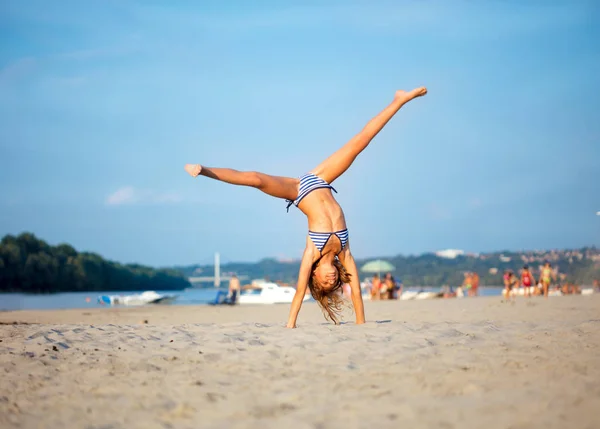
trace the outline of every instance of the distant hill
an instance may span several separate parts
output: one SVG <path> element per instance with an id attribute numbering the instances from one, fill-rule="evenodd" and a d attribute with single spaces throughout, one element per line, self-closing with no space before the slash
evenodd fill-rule
<path id="1" fill-rule="evenodd" d="M 600 250 L 594 247 L 580 249 L 570 250 L 524 251 L 520 252 L 508 251 L 480 254 L 458 254 L 453 258 L 443 257 L 433 253 L 429 253 L 416 256 L 406 256 L 380 257 L 395 265 L 395 270 L 391 273 L 406 286 L 440 286 L 446 284 L 457 286 L 462 283 L 464 271 L 478 272 L 482 285 L 501 285 L 503 271 L 510 268 L 517 274 L 525 263 L 530 266 L 536 276 L 541 265 L 548 259 L 565 281 L 581 284 L 591 284 L 594 279 L 600 279 Z M 267 278 L 273 281 L 295 284 L 298 275 L 299 261 L 291 262 L 281 262 L 274 259 L 264 259 L 255 263 L 229 263 L 221 265 L 221 274 L 234 273 L 247 276 L 251 279 Z M 194 265 L 173 268 L 187 277 L 201 275 L 212 276 L 214 272 L 214 265 Z M 371 259 L 357 260 L 358 269 L 363 265 Z M 361 273 L 361 280 L 371 276 L 372 273 Z"/>
<path id="2" fill-rule="evenodd" d="M 0 292 L 49 293 L 83 291 L 112 291 L 181 290 L 191 285 L 179 271 L 169 269 L 157 269 L 135 264 L 124 265 L 106 260 L 94 253 L 79 253 L 71 246 L 67 244 L 51 246 L 29 233 L 24 233 L 17 236 L 6 235 L 0 243 Z"/>
<path id="3" fill-rule="evenodd" d="M 194 276 L 213 276 L 214 265 L 198 265 L 160 269 L 134 264 L 125 265 L 106 260 L 94 253 L 78 252 L 68 244 L 52 246 L 29 233 L 24 233 L 17 236 L 7 235 L 0 241 L 0 292 L 48 293 L 74 291 L 105 291 L 180 290 L 190 286 L 187 278 Z M 380 257 L 394 265 L 393 275 L 407 286 L 425 286 L 458 285 L 462 283 L 464 271 L 475 271 L 481 276 L 481 285 L 501 285 L 503 271 L 508 268 L 518 272 L 526 262 L 537 276 L 540 267 L 548 259 L 565 281 L 587 285 L 600 278 L 600 252 L 595 246 L 583 249 L 515 252 L 508 251 L 483 254 L 461 254 L 460 250 L 409 256 Z M 255 263 L 229 263 L 221 265 L 221 273 L 225 275 L 233 273 L 253 279 L 263 278 L 295 285 L 299 267 L 299 261 L 286 262 L 268 258 Z M 371 259 L 357 260 L 358 269 Z M 370 277 L 372 273 L 361 273 L 361 280 Z"/>

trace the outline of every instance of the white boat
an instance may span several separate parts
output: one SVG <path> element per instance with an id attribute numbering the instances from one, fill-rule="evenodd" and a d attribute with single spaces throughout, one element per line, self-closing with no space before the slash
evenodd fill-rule
<path id="1" fill-rule="evenodd" d="M 140 294 L 124 295 L 102 295 L 98 297 L 98 301 L 100 304 L 111 305 L 118 305 L 135 306 L 151 304 L 158 304 L 169 303 L 175 300 L 178 296 L 174 295 L 160 294 L 154 291 L 146 291 Z"/>
<path id="2" fill-rule="evenodd" d="M 405 291 L 401 294 L 400 299 L 403 300 L 411 300 L 416 298 L 416 296 L 420 293 L 417 291 Z"/>
<path id="3" fill-rule="evenodd" d="M 268 304 L 291 303 L 296 291 L 293 287 L 281 286 L 275 283 L 256 280 L 252 282 L 252 288 L 242 290 L 238 300 L 239 304 Z M 310 294 L 306 294 L 303 300 L 304 302 L 310 298 Z"/>
<path id="4" fill-rule="evenodd" d="M 428 291 L 417 291 L 407 290 L 402 293 L 399 300 L 415 300 L 432 299 L 440 297 L 440 293 L 436 292 Z"/>
<path id="5" fill-rule="evenodd" d="M 536 288 L 533 286 L 529 286 L 531 287 L 523 287 L 513 288 L 511 291 L 511 296 L 525 296 L 526 289 L 530 295 L 533 295 Z M 505 295 L 506 297 L 506 289 L 503 289 L 502 293 L 504 297 Z M 553 296 L 550 294 L 554 291 L 550 291 L 549 296 Z"/>
<path id="6" fill-rule="evenodd" d="M 439 297 L 439 293 L 433 292 L 421 292 L 417 294 L 414 299 L 416 300 L 429 299 L 437 298 Z"/>
<path id="7" fill-rule="evenodd" d="M 513 288 L 511 291 L 511 296 L 525 296 L 525 288 L 521 287 L 519 288 Z M 563 291 L 555 289 L 548 290 L 548 296 L 564 296 Z M 582 288 L 580 295 L 590 295 L 594 294 L 594 288 Z M 530 286 L 529 290 L 529 294 L 532 295 L 534 294 L 535 288 Z M 506 289 L 502 289 L 502 296 L 506 299 Z M 579 295 L 577 294 L 568 294 L 571 295 Z"/>

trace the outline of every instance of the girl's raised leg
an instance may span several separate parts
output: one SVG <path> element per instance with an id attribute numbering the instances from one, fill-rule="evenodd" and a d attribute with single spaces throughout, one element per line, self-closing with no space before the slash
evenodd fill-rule
<path id="1" fill-rule="evenodd" d="M 397 91 L 391 104 L 370 121 L 367 124 L 362 131 L 357 134 L 340 149 L 333 154 L 313 170 L 312 172 L 330 184 L 347 170 L 356 158 L 368 145 L 387 123 L 400 109 L 405 104 L 415 98 L 425 95 L 427 92 L 426 88 L 422 87 L 409 91 Z"/>
<path id="2" fill-rule="evenodd" d="M 193 177 L 200 175 L 224 182 L 236 185 L 254 187 L 269 195 L 279 198 L 294 200 L 297 196 L 298 190 L 299 179 L 286 177 L 273 176 L 258 172 L 244 172 L 226 168 L 217 168 L 202 166 L 198 164 L 185 164 L 185 170 Z"/>

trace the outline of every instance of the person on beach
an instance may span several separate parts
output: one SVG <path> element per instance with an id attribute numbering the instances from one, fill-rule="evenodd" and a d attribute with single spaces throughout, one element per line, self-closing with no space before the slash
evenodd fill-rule
<path id="1" fill-rule="evenodd" d="M 237 304 L 237 299 L 240 293 L 240 288 L 241 290 L 239 279 L 234 273 L 230 279 L 228 290 L 227 292 L 220 290 L 218 291 L 214 301 L 210 305 L 222 305 L 226 304 L 229 305 L 233 305 Z"/>
<path id="2" fill-rule="evenodd" d="M 443 285 L 442 288 L 441 292 L 441 296 L 444 298 L 455 298 L 457 295 L 455 291 L 453 289 L 451 285 Z"/>
<path id="3" fill-rule="evenodd" d="M 311 171 L 298 178 L 273 176 L 258 172 L 208 167 L 198 164 L 186 164 L 185 169 L 193 178 L 200 175 L 235 185 L 254 187 L 269 195 L 286 200 L 288 204 L 287 208 L 294 204 L 308 219 L 308 232 L 305 249 L 301 261 L 296 292 L 292 302 L 287 324 L 287 328 L 295 328 L 297 319 L 307 287 L 324 312 L 325 317 L 338 324 L 343 302 L 340 291 L 344 283 L 349 283 L 351 288 L 351 300 L 354 307 L 357 324 L 365 323 L 364 309 L 358 272 L 350 248 L 349 235 L 343 211 L 333 196 L 334 189 L 332 183 L 350 167 L 356 158 L 370 143 L 396 113 L 408 102 L 427 93 L 426 88 L 422 87 L 407 91 L 400 90 L 395 93 L 393 101 L 342 147 Z"/>
<path id="4" fill-rule="evenodd" d="M 382 277 L 379 284 L 379 292 L 378 296 L 379 296 L 378 300 L 387 300 L 389 296 L 388 287 L 388 285 L 385 280 L 385 277 Z"/>
<path id="5" fill-rule="evenodd" d="M 504 293 L 506 299 L 509 300 L 515 295 L 516 291 L 516 287 L 518 287 L 519 282 L 517 278 L 514 274 L 512 270 L 506 270 L 503 277 L 504 283 L 505 288 Z M 512 290 L 515 289 L 515 292 Z"/>
<path id="6" fill-rule="evenodd" d="M 397 298 L 396 291 L 396 283 L 391 273 L 386 273 L 383 283 L 385 284 L 386 288 L 386 292 L 387 296 L 386 299 L 391 300 L 395 299 Z"/>
<path id="7" fill-rule="evenodd" d="M 233 274 L 230 279 L 229 284 L 229 295 L 228 299 L 231 305 L 235 305 L 237 303 L 237 299 L 240 293 L 240 282 L 238 278 L 235 274 Z"/>
<path id="8" fill-rule="evenodd" d="M 510 298 L 510 277 L 509 270 L 505 270 L 503 276 L 504 291 L 503 292 L 505 298 Z"/>
<path id="9" fill-rule="evenodd" d="M 480 279 L 479 275 L 475 272 L 473 272 L 471 278 L 471 288 L 470 293 L 471 291 L 471 296 L 478 296 L 478 291 L 480 280 Z"/>
<path id="10" fill-rule="evenodd" d="M 401 298 L 403 291 L 403 283 L 401 279 L 397 279 L 396 282 L 396 298 L 399 299 Z"/>
<path id="11" fill-rule="evenodd" d="M 524 289 L 524 293 L 526 297 L 530 297 L 530 295 L 531 287 L 535 284 L 535 280 L 533 275 L 529 269 L 529 265 L 524 265 L 521 272 L 521 284 Z"/>
<path id="12" fill-rule="evenodd" d="M 465 272 L 464 274 L 464 278 L 463 282 L 462 287 L 467 290 L 468 296 L 472 296 L 472 290 L 471 292 L 472 284 L 472 277 L 470 272 Z"/>
<path id="13" fill-rule="evenodd" d="M 543 295 L 543 282 L 541 277 L 539 277 L 538 280 L 538 282 L 535 289 L 534 290 L 534 295 L 536 296 Z"/>
<path id="14" fill-rule="evenodd" d="M 549 261 L 546 261 L 541 271 L 541 278 L 543 290 L 543 295 L 547 298 L 552 279 L 556 279 L 556 276 L 553 270 Z"/>
<path id="15" fill-rule="evenodd" d="M 371 290 L 370 292 L 371 300 L 380 300 L 381 296 L 382 283 L 378 274 L 375 274 L 372 279 L 371 284 Z"/>

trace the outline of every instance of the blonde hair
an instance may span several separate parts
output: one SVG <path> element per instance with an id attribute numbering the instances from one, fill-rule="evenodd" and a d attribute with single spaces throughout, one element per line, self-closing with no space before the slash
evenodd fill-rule
<path id="1" fill-rule="evenodd" d="M 320 261 L 320 259 L 315 262 L 312 267 L 308 285 L 312 296 L 320 306 L 323 312 L 325 318 L 330 320 L 337 325 L 343 309 L 344 301 L 341 291 L 342 285 L 350 282 L 351 275 L 347 271 L 341 262 L 336 257 L 332 263 L 338 272 L 338 281 L 332 288 L 326 289 L 318 283 L 314 276 L 314 272 Z"/>

